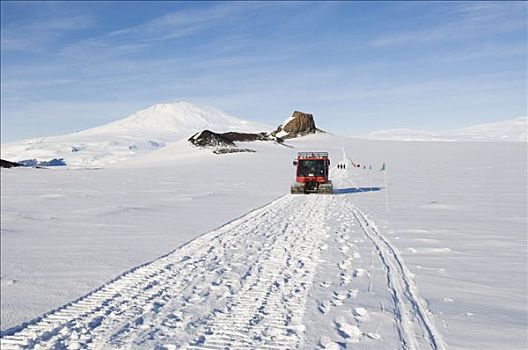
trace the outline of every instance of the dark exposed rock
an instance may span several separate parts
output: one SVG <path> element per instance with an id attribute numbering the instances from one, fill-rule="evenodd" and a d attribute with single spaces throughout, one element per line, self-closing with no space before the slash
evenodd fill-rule
<path id="1" fill-rule="evenodd" d="M 0 159 L 0 167 L 4 168 L 8 168 L 17 167 L 21 166 L 21 165 L 15 162 L 8 161 L 3 159 Z"/>
<path id="2" fill-rule="evenodd" d="M 36 159 L 28 159 L 20 161 L 16 163 L 11 162 L 3 160 L 2 161 L 2 167 L 22 166 L 23 167 L 40 167 L 61 166 L 65 166 L 67 165 L 63 158 L 56 158 L 46 161 L 40 161 Z M 5 166 L 6 163 L 17 164 L 15 165 L 9 166 Z"/>
<path id="3" fill-rule="evenodd" d="M 254 150 L 243 148 L 245 149 L 237 148 L 218 148 L 214 150 L 213 153 L 218 154 L 238 153 L 243 153 L 245 152 L 249 153 L 253 153 L 257 152 Z"/>
<path id="4" fill-rule="evenodd" d="M 28 167 L 32 167 L 37 165 L 38 163 L 37 159 L 27 159 L 18 162 L 21 166 Z"/>
<path id="5" fill-rule="evenodd" d="M 271 141 L 282 142 L 282 140 L 272 136 L 266 132 L 256 133 L 244 133 L 236 132 L 216 133 L 209 130 L 205 130 L 201 132 L 193 135 L 189 140 L 192 144 L 202 147 L 215 146 L 219 143 L 227 144 L 231 146 L 235 145 L 228 143 L 241 142 L 266 141 Z"/>
<path id="6" fill-rule="evenodd" d="M 233 141 L 226 137 L 221 134 L 215 133 L 209 130 L 205 130 L 195 134 L 188 139 L 193 145 L 200 147 L 236 147 Z"/>
<path id="7" fill-rule="evenodd" d="M 297 111 L 294 111 L 290 121 L 283 126 L 283 130 L 291 134 L 308 133 L 315 133 L 317 129 L 316 128 L 313 116 L 312 114 L 305 113 Z"/>
<path id="8" fill-rule="evenodd" d="M 37 166 L 65 166 L 67 165 L 63 158 L 55 158 L 48 161 L 43 161 L 37 164 Z"/>
<path id="9" fill-rule="evenodd" d="M 216 148 L 212 153 L 219 154 L 247 152 L 257 152 L 250 149 L 242 149 L 238 148 L 235 142 L 273 141 L 282 144 L 283 140 L 277 137 L 272 136 L 266 132 L 256 133 L 244 133 L 236 132 L 216 133 L 209 130 L 205 130 L 191 136 L 188 140 L 189 142 L 198 147 L 211 147 Z"/>
<path id="10" fill-rule="evenodd" d="M 260 133 L 246 133 L 232 132 L 222 133 L 221 135 L 226 138 L 232 141 L 233 142 L 243 142 L 264 141 L 269 141 L 271 140 L 270 135 L 264 132 Z"/>
<path id="11" fill-rule="evenodd" d="M 313 134 L 317 132 L 322 132 L 317 128 L 312 114 L 305 113 L 298 111 L 294 111 L 291 117 L 286 120 L 283 124 L 279 125 L 277 129 L 271 133 L 272 136 L 279 137 L 283 139 L 296 138 L 294 137 L 304 136 L 309 134 Z"/>

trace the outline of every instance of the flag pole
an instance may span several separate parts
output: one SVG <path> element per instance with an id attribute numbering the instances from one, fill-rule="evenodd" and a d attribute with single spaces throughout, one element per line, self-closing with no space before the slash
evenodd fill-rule
<path id="1" fill-rule="evenodd" d="M 384 176 L 385 202 L 386 211 L 388 212 L 389 211 L 389 207 L 388 188 L 388 172 L 385 161 L 379 170 L 384 172 Z"/>
<path id="2" fill-rule="evenodd" d="M 384 173 L 385 187 L 385 196 L 386 212 L 389 212 L 389 202 L 388 185 L 388 171 L 385 167 Z"/>
<path id="3" fill-rule="evenodd" d="M 373 191 L 372 180 L 372 165 L 369 165 L 369 175 L 370 185 L 370 189 L 371 193 Z"/>

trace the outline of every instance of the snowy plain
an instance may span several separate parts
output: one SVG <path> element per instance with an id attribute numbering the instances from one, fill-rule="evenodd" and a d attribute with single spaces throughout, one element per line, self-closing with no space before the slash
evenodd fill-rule
<path id="1" fill-rule="evenodd" d="M 287 141 L 287 146 L 266 142 L 239 144 L 258 152 L 217 155 L 206 149 L 193 148 L 184 141 L 172 142 L 164 148 L 98 169 L 2 169 L 1 293 L 3 347 L 51 347 L 204 348 L 307 348 L 524 349 L 527 345 L 527 144 L 523 142 L 398 142 L 351 139 L 328 134 L 320 134 Z M 297 151 L 329 151 L 336 194 L 297 196 L 287 194 L 295 172 L 291 164 Z M 350 160 L 362 165 L 358 168 L 336 169 L 337 162 Z M 76 302 L 40 320 L 34 318 L 81 298 Z M 387 173 L 378 170 L 385 161 Z M 143 268 L 129 269 L 152 261 Z M 82 297 L 99 288 L 91 297 Z"/>

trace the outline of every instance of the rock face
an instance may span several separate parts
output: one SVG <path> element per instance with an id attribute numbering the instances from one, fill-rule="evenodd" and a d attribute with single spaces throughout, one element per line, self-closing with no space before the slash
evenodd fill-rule
<path id="1" fill-rule="evenodd" d="M 231 132 L 227 132 L 220 135 L 234 142 L 241 142 L 264 141 L 276 141 L 270 137 L 266 132 L 258 133 L 247 133 Z"/>
<path id="2" fill-rule="evenodd" d="M 231 148 L 218 148 L 213 151 L 214 154 L 221 154 L 240 153 L 255 153 L 256 151 L 250 149 L 244 148 L 235 148 L 229 147 Z"/>
<path id="3" fill-rule="evenodd" d="M 40 161 L 36 159 L 28 159 L 19 161 L 15 163 L 4 160 L 0 160 L 2 161 L 1 167 L 12 167 L 16 166 L 29 167 L 40 167 L 61 166 L 65 166 L 67 165 L 63 158 L 53 158 L 53 159 L 46 161 Z M 11 166 L 7 166 L 10 165 L 11 163 Z"/>
<path id="4" fill-rule="evenodd" d="M 0 159 L 0 167 L 4 168 L 8 168 L 21 166 L 20 164 L 13 162 L 2 159 Z"/>
<path id="5" fill-rule="evenodd" d="M 282 140 L 271 136 L 266 132 L 256 133 L 244 133 L 236 132 L 216 133 L 209 130 L 205 130 L 195 134 L 188 139 L 190 143 L 198 147 L 205 147 L 214 148 L 213 153 L 218 154 L 222 154 L 246 152 L 255 152 L 254 150 L 242 148 L 238 148 L 234 142 L 243 142 L 266 141 L 273 141 L 281 144 Z"/>
<path id="6" fill-rule="evenodd" d="M 196 133 L 187 140 L 194 145 L 200 147 L 236 147 L 233 141 L 226 137 L 221 134 L 215 133 L 209 130 L 203 130 L 203 131 Z"/>
<path id="7" fill-rule="evenodd" d="M 63 158 L 55 158 L 48 161 L 44 161 L 37 164 L 37 166 L 65 166 L 67 165 Z"/>
<path id="8" fill-rule="evenodd" d="M 28 159 L 19 161 L 18 160 L 18 164 L 25 167 L 32 167 L 37 166 L 38 163 L 37 159 Z"/>
<path id="9" fill-rule="evenodd" d="M 312 114 L 305 113 L 298 111 L 294 111 L 291 117 L 288 118 L 283 124 L 279 125 L 277 129 L 273 131 L 271 135 L 282 139 L 295 138 L 295 137 L 304 136 L 309 134 L 313 134 L 321 130 L 317 129 L 315 123 L 314 119 Z"/>

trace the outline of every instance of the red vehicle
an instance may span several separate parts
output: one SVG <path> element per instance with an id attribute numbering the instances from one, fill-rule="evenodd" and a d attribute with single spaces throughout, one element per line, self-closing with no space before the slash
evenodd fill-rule
<path id="1" fill-rule="evenodd" d="M 318 193 L 331 194 L 333 189 L 332 182 L 328 179 L 330 162 L 327 152 L 299 152 L 296 160 L 294 160 L 293 165 L 296 166 L 296 182 L 291 185 L 291 194 L 306 193 Z"/>

